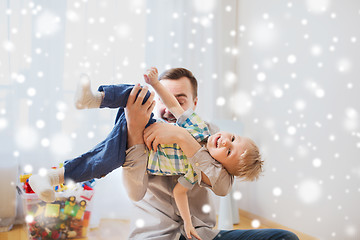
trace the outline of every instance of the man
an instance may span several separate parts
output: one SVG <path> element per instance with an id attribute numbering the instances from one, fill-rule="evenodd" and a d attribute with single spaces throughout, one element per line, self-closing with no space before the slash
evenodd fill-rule
<path id="1" fill-rule="evenodd" d="M 172 192 L 179 176 L 165 176 L 147 175 L 146 166 L 148 154 L 144 139 L 144 130 L 151 113 L 152 102 L 142 103 L 141 99 L 136 101 L 136 94 L 140 87 L 136 86 L 130 94 L 126 107 L 126 115 L 128 131 L 128 148 L 125 162 L 123 166 L 123 180 L 129 196 L 135 203 L 138 219 L 135 227 L 130 234 L 129 239 L 157 239 L 161 240 L 178 239 L 184 239 L 183 223 L 176 205 Z M 222 166 L 212 158 L 206 150 L 192 140 L 191 135 L 173 125 L 156 123 L 146 129 L 146 135 L 156 136 L 156 138 L 146 139 L 148 146 L 150 142 L 166 144 L 181 140 L 183 144 L 189 143 L 185 146 L 181 145 L 182 149 L 187 156 L 195 171 L 200 177 L 199 181 L 200 185 L 195 185 L 188 195 L 190 210 L 194 227 L 202 239 L 245 239 L 250 236 L 254 239 L 298 239 L 293 233 L 281 230 L 272 229 L 258 230 L 243 230 L 223 231 L 211 229 L 216 225 L 215 209 L 209 195 L 208 188 L 221 197 L 230 191 L 233 179 Z M 177 99 L 185 111 L 190 108 L 195 110 L 197 103 L 197 81 L 190 71 L 182 68 L 176 68 L 164 72 L 159 78 L 161 82 Z M 159 117 L 168 122 L 177 121 L 159 100 L 157 109 Z M 213 127 L 209 125 L 210 130 L 213 134 Z M 212 163 L 210 168 L 208 162 Z M 210 207 L 210 211 L 205 210 Z"/>

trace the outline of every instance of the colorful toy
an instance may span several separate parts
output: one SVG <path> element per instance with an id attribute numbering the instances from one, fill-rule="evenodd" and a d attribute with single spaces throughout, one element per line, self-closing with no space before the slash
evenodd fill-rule
<path id="1" fill-rule="evenodd" d="M 86 202 L 87 201 L 84 200 L 80 201 L 80 206 L 75 217 L 77 219 L 81 219 L 83 216 L 86 206 Z"/>
<path id="2" fill-rule="evenodd" d="M 59 216 L 60 206 L 59 204 L 46 204 L 45 213 L 45 217 L 53 217 L 55 218 Z"/>
<path id="3" fill-rule="evenodd" d="M 26 193 L 34 193 L 34 192 L 31 187 L 29 183 L 28 184 L 28 179 L 27 179 L 23 186 L 23 190 L 24 189 Z"/>
<path id="4" fill-rule="evenodd" d="M 21 183 L 25 183 L 32 174 L 22 174 L 24 175 L 20 175 L 20 181 Z"/>
<path id="5" fill-rule="evenodd" d="M 37 217 L 43 215 L 45 208 L 45 206 L 41 206 L 40 204 L 37 204 L 38 207 L 34 215 L 34 217 Z"/>
<path id="6" fill-rule="evenodd" d="M 91 189 L 95 188 L 94 187 L 96 182 L 95 183 L 95 179 L 93 179 L 88 181 L 87 181 L 83 183 L 83 186 L 85 190 L 86 188 L 84 186 L 85 185 L 89 187 Z"/>
<path id="7" fill-rule="evenodd" d="M 83 225 L 84 227 L 88 227 L 91 213 L 89 211 L 85 211 L 83 218 Z"/>
<path id="8" fill-rule="evenodd" d="M 66 193 L 70 192 L 74 194 L 69 197 L 65 197 L 60 193 L 56 193 L 56 201 L 52 203 L 46 203 L 38 199 L 36 195 L 33 192 L 28 182 L 28 179 L 32 174 L 25 174 L 20 176 L 20 181 L 22 184 L 22 190 L 18 188 L 23 197 L 25 205 L 24 206 L 26 216 L 30 215 L 33 216 L 33 221 L 27 223 L 30 240 L 52 240 L 50 239 L 62 240 L 74 238 L 82 238 L 86 237 L 88 229 L 90 216 L 90 212 L 88 208 L 88 204 L 94 193 L 93 188 L 95 184 L 95 181 L 89 181 L 77 186 L 82 186 L 82 188 L 69 189 L 66 185 L 60 185 L 56 187 L 56 191 L 59 192 L 65 191 Z M 65 196 L 69 196 L 67 193 Z"/>
<path id="9" fill-rule="evenodd" d="M 66 185 L 62 184 L 55 186 L 55 188 L 54 188 L 56 192 L 62 192 L 67 190 L 68 188 Z"/>
<path id="10" fill-rule="evenodd" d="M 76 205 L 76 201 L 74 200 L 76 200 L 75 196 L 72 196 L 67 199 L 69 200 L 65 202 L 65 204 L 64 213 L 68 215 L 75 216 L 77 212 L 78 208 Z"/>

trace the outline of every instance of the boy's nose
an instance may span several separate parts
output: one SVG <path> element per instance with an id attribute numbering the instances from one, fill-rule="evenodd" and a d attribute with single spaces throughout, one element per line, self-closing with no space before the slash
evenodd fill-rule
<path id="1" fill-rule="evenodd" d="M 229 140 L 227 139 L 222 139 L 222 144 L 223 146 L 227 146 L 229 142 Z"/>

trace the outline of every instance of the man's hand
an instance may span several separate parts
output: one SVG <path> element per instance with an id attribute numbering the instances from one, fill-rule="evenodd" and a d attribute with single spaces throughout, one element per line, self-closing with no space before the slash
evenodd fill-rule
<path id="1" fill-rule="evenodd" d="M 145 127 L 148 122 L 152 112 L 155 106 L 154 96 L 154 92 L 151 92 L 151 94 L 147 101 L 143 105 L 142 103 L 146 94 L 148 91 L 148 87 L 141 88 L 140 84 L 136 84 L 130 93 L 125 110 L 125 114 L 127 122 L 128 134 L 128 138 L 127 145 L 128 143 L 128 148 L 137 144 L 144 144 L 143 138 L 143 134 Z M 138 96 L 136 97 L 137 94 L 140 89 L 141 90 Z"/>
<path id="2" fill-rule="evenodd" d="M 158 76 L 158 72 L 157 68 L 153 67 L 149 69 L 148 69 L 146 74 L 144 74 L 144 78 L 146 83 L 151 85 L 152 86 L 158 83 L 159 83 Z"/>

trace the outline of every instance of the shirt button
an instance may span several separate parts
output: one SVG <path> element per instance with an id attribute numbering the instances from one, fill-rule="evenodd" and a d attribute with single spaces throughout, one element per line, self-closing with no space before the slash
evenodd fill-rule
<path id="1" fill-rule="evenodd" d="M 195 163 L 195 166 L 199 166 L 199 163 Z"/>

